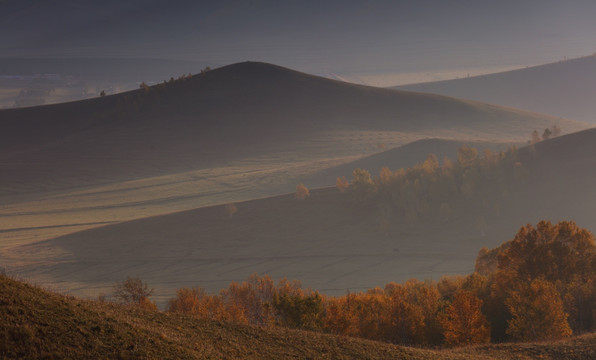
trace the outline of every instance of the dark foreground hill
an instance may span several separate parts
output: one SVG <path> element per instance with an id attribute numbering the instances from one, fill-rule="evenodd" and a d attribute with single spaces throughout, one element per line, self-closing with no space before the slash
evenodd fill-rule
<path id="1" fill-rule="evenodd" d="M 234 160 L 283 152 L 305 152 L 315 147 L 319 156 L 334 156 L 347 146 L 345 139 L 336 135 L 351 132 L 375 131 L 393 134 L 392 143 L 411 138 L 435 137 L 498 141 L 523 141 L 536 129 L 543 129 L 557 123 L 566 133 L 585 128 L 585 124 L 517 110 L 436 95 L 421 94 L 353 85 L 317 77 L 262 63 L 247 62 L 224 67 L 199 75 L 126 93 L 69 103 L 18 109 L 0 110 L 0 171 L 5 175 L 0 180 L 0 195 L 11 195 L 35 191 L 64 189 L 219 166 Z"/>
<path id="2" fill-rule="evenodd" d="M 468 358 L 487 359 L 515 358 L 520 359 L 538 358 L 553 359 L 588 359 L 596 356 L 595 335 L 588 335 L 552 344 L 506 344 L 438 351 L 410 348 L 359 339 L 277 328 L 269 329 L 200 320 L 176 314 L 144 311 L 139 309 L 92 301 L 85 301 L 48 292 L 0 275 L 0 357 L 7 359 L 63 359 L 67 358 L 148 359 L 182 358 L 189 359 L 372 359 L 464 359 Z"/>
<path id="3" fill-rule="evenodd" d="M 546 141 L 519 150 L 515 166 L 523 178 L 519 184 L 501 191 L 477 192 L 445 214 L 422 216 L 411 219 L 387 207 L 387 203 L 360 201 L 348 192 L 342 194 L 335 188 L 312 190 L 309 198 L 300 201 L 291 194 L 237 203 L 237 212 L 231 216 L 222 205 L 130 221 L 75 233 L 27 246 L 17 247 L 5 252 L 12 271 L 78 294 L 94 296 L 127 276 L 138 276 L 156 288 L 156 299 L 161 306 L 182 286 L 200 286 L 213 293 L 227 286 L 229 282 L 243 280 L 254 272 L 280 278 L 300 279 L 304 284 L 327 294 L 338 295 L 384 285 L 392 281 L 402 282 L 410 278 L 437 279 L 446 274 L 463 274 L 472 272 L 477 253 L 484 246 L 491 248 L 513 237 L 520 226 L 540 220 L 573 220 L 583 227 L 595 232 L 596 192 L 593 184 L 596 174 L 596 128 Z"/>
<path id="4" fill-rule="evenodd" d="M 580 58 L 505 72 L 459 79 L 399 86 L 395 89 L 440 94 L 529 110 L 587 122 L 596 123 L 596 104 L 591 99 L 596 90 L 596 56 L 588 56 Z"/>

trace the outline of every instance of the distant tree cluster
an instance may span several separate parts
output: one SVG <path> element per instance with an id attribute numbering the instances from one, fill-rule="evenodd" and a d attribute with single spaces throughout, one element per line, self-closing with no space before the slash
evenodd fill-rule
<path id="1" fill-rule="evenodd" d="M 560 136 L 562 131 L 560 127 L 555 124 L 551 127 L 544 130 L 541 137 L 537 129 L 532 132 L 530 140 L 527 142 L 530 144 L 535 144 L 541 141 Z"/>
<path id="2" fill-rule="evenodd" d="M 433 153 L 422 163 L 410 168 L 393 171 L 386 167 L 381 169 L 379 175 L 373 178 L 367 170 L 355 169 L 352 174 L 353 178 L 348 193 L 358 202 L 376 204 L 380 210 L 381 223 L 391 223 L 402 221 L 412 224 L 421 218 L 432 216 L 447 219 L 461 207 L 473 205 L 496 212 L 498 207 L 488 201 L 503 197 L 525 181 L 527 172 L 517 158 L 517 150 L 514 146 L 505 152 L 495 153 L 485 149 L 481 156 L 475 148 L 464 146 L 457 150 L 457 161 L 453 162 L 446 157 L 441 165 Z M 486 220 L 480 216 L 477 221 L 481 233 L 484 229 Z M 339 190 L 348 189 L 339 177 L 336 184 Z"/>
<path id="3" fill-rule="evenodd" d="M 116 116 L 120 119 L 125 120 L 132 116 L 143 112 L 150 113 L 156 109 L 154 105 L 162 105 L 158 111 L 172 111 L 171 107 L 175 107 L 180 99 L 178 94 L 167 91 L 165 90 L 173 85 L 183 83 L 192 77 L 191 73 L 186 75 L 182 75 L 175 79 L 172 76 L 169 81 L 165 80 L 161 83 L 150 86 L 144 81 L 139 84 L 140 91 L 131 92 L 122 94 L 116 98 Z M 171 101 L 164 107 L 165 100 L 169 97 Z M 113 116 L 110 112 L 109 116 Z"/>
<path id="4" fill-rule="evenodd" d="M 553 340 L 595 329 L 593 315 L 596 311 L 596 247 L 593 235 L 572 222 L 563 221 L 555 225 L 542 221 L 535 226 L 527 225 L 520 230 L 514 239 L 493 250 L 482 249 L 477 260 L 477 272 L 467 276 L 444 277 L 439 282 L 410 280 L 402 284 L 389 283 L 383 287 L 337 297 L 327 297 L 309 289 L 303 289 L 298 281 L 280 280 L 276 286 L 271 277 L 254 274 L 245 282 L 231 284 L 217 295 L 210 295 L 200 288 L 185 288 L 178 290 L 176 297 L 170 300 L 167 310 L 203 318 L 264 326 L 280 326 L 354 336 L 400 344 L 433 346 L 440 345 L 456 346 L 508 340 L 523 341 Z M 496 267 L 485 273 L 482 263 L 496 257 Z"/>

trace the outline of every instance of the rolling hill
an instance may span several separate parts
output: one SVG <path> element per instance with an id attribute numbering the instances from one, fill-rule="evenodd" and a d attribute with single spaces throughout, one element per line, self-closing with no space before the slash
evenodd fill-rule
<path id="1" fill-rule="evenodd" d="M 268 64 L 246 62 L 225 67 L 181 81 L 126 93 L 70 103 L 0 111 L 0 161 L 2 173 L 12 174 L 1 179 L 2 196 L 38 190 L 54 190 L 141 178 L 216 166 L 235 160 L 278 152 L 308 152 L 309 148 L 321 157 L 344 151 L 344 155 L 354 155 L 348 145 L 340 146 L 344 139 L 333 138 L 339 133 L 385 132 L 391 135 L 386 145 L 400 145 L 418 137 L 458 138 L 467 140 L 524 141 L 534 129 L 543 129 L 556 123 L 567 132 L 585 128 L 586 124 L 516 110 L 440 96 L 387 90 L 347 84 L 304 74 Z"/>
<path id="2" fill-rule="evenodd" d="M 503 344 L 461 348 L 441 351 L 412 348 L 354 338 L 279 328 L 270 329 L 195 319 L 177 314 L 145 311 L 134 308 L 58 295 L 0 275 L 0 312 L 3 320 L 0 324 L 0 356 L 7 359 L 68 358 L 175 358 L 198 359 L 227 358 L 262 359 L 293 359 L 297 358 L 338 359 L 437 359 L 452 360 L 472 358 L 488 360 L 508 358 L 581 359 L 593 358 L 596 354 L 595 336 L 591 334 L 549 344 Z"/>
<path id="3" fill-rule="evenodd" d="M 393 88 L 404 90 L 440 94 L 479 101 L 549 114 L 566 118 L 589 122 L 596 123 L 596 106 L 592 100 L 592 96 L 596 91 L 596 56 L 591 56 L 585 57 L 505 72 L 486 75 L 435 82 L 398 86 Z"/>
<path id="4" fill-rule="evenodd" d="M 484 246 L 493 247 L 513 237 L 520 226 L 543 219 L 555 221 L 569 219 L 592 231 L 596 230 L 593 214 L 596 210 L 596 193 L 592 185 L 595 174 L 596 128 L 545 141 L 519 150 L 518 160 L 526 173 L 525 183 L 503 195 L 477 194 L 474 198 L 475 205 L 466 206 L 448 218 L 426 217 L 411 223 L 396 215 L 383 227 L 383 210 L 374 203 L 362 203 L 331 188 L 311 191 L 311 197 L 301 202 L 291 194 L 237 203 L 238 212 L 230 217 L 223 206 L 207 207 L 100 227 L 25 246 L 15 247 L 5 252 L 6 262 L 16 264 L 12 269 L 16 273 L 76 294 L 94 296 L 127 276 L 139 276 L 157 288 L 156 298 L 161 305 L 181 286 L 199 286 L 214 292 L 255 272 L 301 280 L 303 284 L 328 294 L 337 295 L 383 285 L 391 281 L 401 282 L 411 278 L 436 279 L 445 274 L 463 274 L 472 272 L 477 252 Z"/>
<path id="5" fill-rule="evenodd" d="M 224 67 L 191 77 L 125 93 L 69 103 L 0 111 L 0 201 L 3 205 L 0 211 L 1 250 L 16 245 L 38 241 L 101 225 L 211 205 L 270 196 L 292 191 L 299 179 L 328 168 L 379 152 L 379 143 L 390 149 L 425 137 L 464 141 L 526 141 L 531 131 L 558 124 L 566 132 L 586 128 L 587 124 L 485 104 L 439 96 L 359 86 L 316 77 L 265 63 L 244 62 Z"/>

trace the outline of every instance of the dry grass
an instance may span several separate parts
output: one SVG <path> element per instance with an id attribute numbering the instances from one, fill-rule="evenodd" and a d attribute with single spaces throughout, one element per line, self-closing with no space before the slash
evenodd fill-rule
<path id="1" fill-rule="evenodd" d="M 590 334 L 551 344 L 542 343 L 530 344 L 502 344 L 443 350 L 430 350 L 404 347 L 366 340 L 288 329 L 269 329 L 194 319 L 189 317 L 170 313 L 144 311 L 139 309 L 94 301 L 87 301 L 48 292 L 0 275 L 0 359 L 73 359 L 88 358 L 119 359 L 371 359 L 402 359 L 406 360 L 433 359 L 455 360 L 467 359 L 592 359 L 596 354 L 596 335 Z"/>
<path id="2" fill-rule="evenodd" d="M 347 359 L 364 358 L 387 359 L 393 358 L 416 359 L 427 352 L 357 339 L 281 329 L 268 330 L 255 327 L 243 326 L 199 320 L 174 314 L 144 311 L 112 304 L 80 300 L 47 292 L 2 276 L 0 282 L 0 358 L 62 358 L 173 359 L 177 358 L 196 359 Z"/>

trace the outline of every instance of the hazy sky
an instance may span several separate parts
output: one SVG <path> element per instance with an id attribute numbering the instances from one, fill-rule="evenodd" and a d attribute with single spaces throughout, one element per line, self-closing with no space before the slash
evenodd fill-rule
<path id="1" fill-rule="evenodd" d="M 596 1 L 575 1 L 525 0 L 509 1 L 457 0 L 365 1 L 251 0 L 183 1 L 143 0 L 0 0 L 0 57 L 18 56 L 155 57 L 206 61 L 222 65 L 245 60 L 260 60 L 314 73 L 424 72 L 458 68 L 490 68 L 542 63 L 596 53 Z"/>

